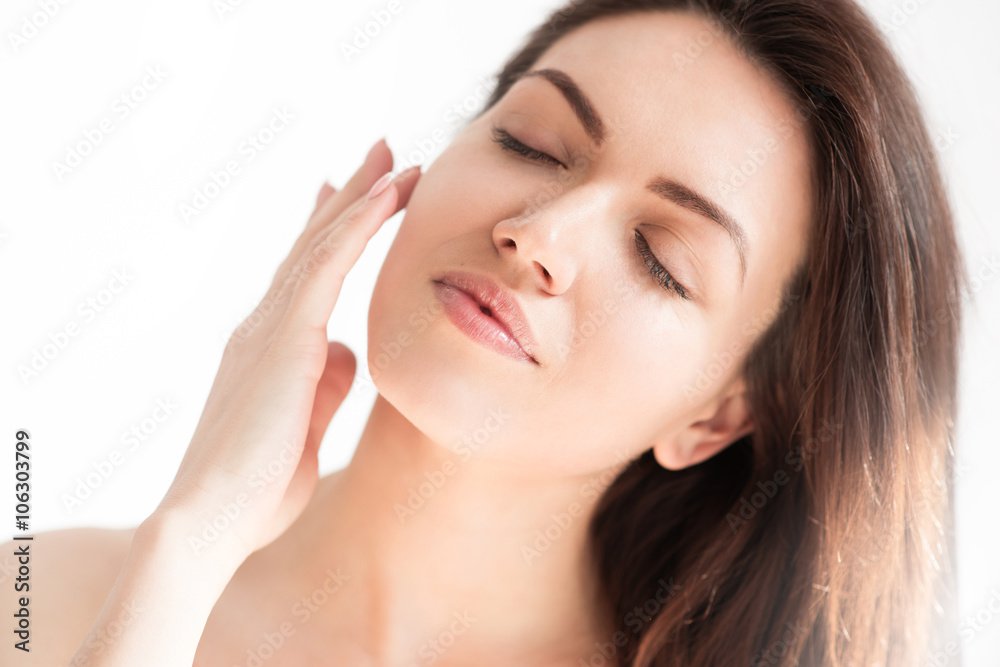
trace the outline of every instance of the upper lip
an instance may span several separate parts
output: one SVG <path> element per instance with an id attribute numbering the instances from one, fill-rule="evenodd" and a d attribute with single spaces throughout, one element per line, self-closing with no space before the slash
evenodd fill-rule
<path id="1" fill-rule="evenodd" d="M 437 278 L 437 281 L 454 287 L 466 293 L 481 305 L 489 309 L 491 316 L 498 321 L 534 363 L 539 364 L 534 355 L 536 346 L 523 310 L 514 296 L 502 288 L 493 280 L 486 276 L 462 271 L 450 271 Z"/>

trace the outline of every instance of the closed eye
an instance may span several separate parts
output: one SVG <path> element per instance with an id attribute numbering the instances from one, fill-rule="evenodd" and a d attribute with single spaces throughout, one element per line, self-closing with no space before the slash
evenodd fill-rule
<path id="1" fill-rule="evenodd" d="M 665 269 L 652 252 L 645 238 L 636 229 L 635 234 L 637 251 L 649 273 L 660 286 L 686 300 L 692 300 L 685 287 L 676 281 L 670 273 Z M 518 155 L 532 161 L 566 167 L 559 160 L 541 151 L 531 148 L 515 138 L 505 130 L 493 125 L 491 128 L 492 140 L 504 150 Z"/>
<path id="2" fill-rule="evenodd" d="M 492 136 L 492 140 L 505 150 L 519 155 L 529 160 L 542 163 L 547 163 L 557 166 L 561 166 L 565 167 L 559 160 L 545 153 L 529 147 L 515 138 L 506 131 L 493 125 L 491 129 Z"/>
<path id="3" fill-rule="evenodd" d="M 661 287 L 676 294 L 686 300 L 691 300 L 691 297 L 686 289 L 679 283 L 672 276 L 662 265 L 653 254 L 646 240 L 638 230 L 635 230 L 636 246 L 638 252 L 650 274 Z"/>

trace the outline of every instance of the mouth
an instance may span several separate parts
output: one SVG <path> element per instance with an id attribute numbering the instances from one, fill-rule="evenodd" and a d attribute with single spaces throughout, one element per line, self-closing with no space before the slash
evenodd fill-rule
<path id="1" fill-rule="evenodd" d="M 505 291 L 493 280 L 483 275 L 464 272 L 448 272 L 433 281 L 434 289 L 450 320 L 473 340 L 507 356 L 540 365 L 534 355 L 535 343 L 523 312 L 513 295 Z"/>

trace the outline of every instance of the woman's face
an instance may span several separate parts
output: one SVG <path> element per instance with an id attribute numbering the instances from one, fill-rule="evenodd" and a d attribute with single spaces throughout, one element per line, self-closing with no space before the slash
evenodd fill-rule
<path id="1" fill-rule="evenodd" d="M 556 42 L 529 71 L 550 73 L 521 77 L 498 103 L 464 129 L 420 178 L 378 279 L 369 314 L 369 369 L 381 394 L 430 439 L 456 451 L 531 465 L 527 471 L 578 475 L 609 468 L 654 446 L 662 464 L 678 469 L 706 458 L 753 428 L 739 370 L 747 350 L 781 308 L 781 288 L 805 253 L 811 214 L 810 156 L 802 116 L 773 80 L 738 53 L 712 24 L 694 15 L 663 12 L 627 15 L 587 23 Z M 535 343 L 535 363 L 505 356 L 472 340 L 447 318 L 432 281 L 455 269 L 491 278 L 520 303 Z M 494 141 L 509 136 L 526 145 L 537 160 L 517 154 Z M 566 81 L 576 82 L 580 93 L 569 92 Z"/>

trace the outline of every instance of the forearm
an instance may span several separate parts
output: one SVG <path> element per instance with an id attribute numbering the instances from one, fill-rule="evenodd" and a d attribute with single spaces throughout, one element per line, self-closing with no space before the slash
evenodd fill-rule
<path id="1" fill-rule="evenodd" d="M 190 548 L 178 523 L 157 517 L 149 519 L 138 527 L 125 563 L 87 637 L 67 667 L 133 667 L 137 665 L 152 667 L 190 667 L 211 611 L 243 559 L 212 548 L 199 555 Z"/>

